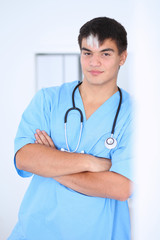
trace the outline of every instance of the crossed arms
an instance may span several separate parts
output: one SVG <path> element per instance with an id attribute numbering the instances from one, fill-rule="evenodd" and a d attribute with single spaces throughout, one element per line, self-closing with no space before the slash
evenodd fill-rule
<path id="1" fill-rule="evenodd" d="M 63 152 L 56 149 L 54 144 L 51 138 L 43 131 L 37 130 L 35 136 L 36 140 L 35 144 L 30 144 L 26 145 L 19 150 L 16 155 L 16 164 L 18 169 L 27 171 L 44 177 L 48 177 L 53 178 L 57 181 L 63 185 L 83 194 L 91 196 L 99 197 L 110 198 L 122 201 L 126 201 L 131 194 L 131 181 L 125 177 L 119 174 L 109 171 L 112 162 L 108 159 L 96 157 L 88 154 L 74 153 Z"/>

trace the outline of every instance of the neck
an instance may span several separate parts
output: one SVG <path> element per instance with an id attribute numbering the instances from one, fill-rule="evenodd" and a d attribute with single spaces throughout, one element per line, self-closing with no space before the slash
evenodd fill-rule
<path id="1" fill-rule="evenodd" d="M 88 102 L 91 102 L 97 104 L 101 104 L 108 100 L 110 97 L 118 91 L 118 88 L 116 82 L 109 82 L 103 85 L 94 84 L 90 84 L 89 82 L 84 79 L 82 84 L 80 85 L 79 89 L 82 99 Z"/>

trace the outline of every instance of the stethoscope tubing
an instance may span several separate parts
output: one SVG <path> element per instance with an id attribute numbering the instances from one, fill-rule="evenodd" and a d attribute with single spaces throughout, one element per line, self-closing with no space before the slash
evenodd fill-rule
<path id="1" fill-rule="evenodd" d="M 114 120 L 111 132 L 112 137 L 114 134 L 115 128 L 117 120 L 120 110 L 122 103 L 122 93 L 120 88 L 118 86 L 118 89 L 120 96 L 119 104 L 117 110 Z"/>
<path id="2" fill-rule="evenodd" d="M 65 137 L 67 149 L 70 153 L 69 143 L 68 145 L 67 130 L 67 119 L 69 112 L 73 110 L 77 110 L 80 114 L 80 124 L 81 122 L 80 128 L 80 132 L 79 136 L 78 143 L 74 151 L 72 152 L 76 152 L 78 149 L 80 142 L 82 133 L 83 125 L 83 115 L 82 110 L 76 107 L 74 97 L 76 89 L 83 83 L 81 82 L 79 82 L 75 87 L 73 90 L 72 95 L 72 107 L 67 110 L 64 117 L 64 123 L 65 133 Z M 115 148 L 117 144 L 117 142 L 115 138 L 113 137 L 115 130 L 116 124 L 120 110 L 122 103 L 122 93 L 120 88 L 118 86 L 119 95 L 120 93 L 120 98 L 118 106 L 115 117 L 113 123 L 111 133 L 111 137 L 105 140 L 105 146 L 109 149 Z M 113 146 L 111 146 L 112 144 L 107 140 L 113 141 Z"/>
<path id="3" fill-rule="evenodd" d="M 64 117 L 64 121 L 65 135 L 66 144 L 68 152 L 70 152 L 69 143 L 68 145 L 67 130 L 67 119 L 69 112 L 73 110 L 77 110 L 80 114 L 80 123 L 81 121 L 80 128 L 80 132 L 79 136 L 78 143 L 74 151 L 72 152 L 76 152 L 79 146 L 81 138 L 83 126 L 83 114 L 81 110 L 82 109 L 77 108 L 75 105 L 74 97 L 76 89 L 83 83 L 81 82 L 79 82 L 74 89 L 72 93 L 72 107 L 67 110 Z"/>

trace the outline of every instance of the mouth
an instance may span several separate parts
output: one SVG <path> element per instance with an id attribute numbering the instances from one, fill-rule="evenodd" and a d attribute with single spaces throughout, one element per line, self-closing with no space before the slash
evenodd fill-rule
<path id="1" fill-rule="evenodd" d="M 89 70 L 91 71 L 88 71 L 91 75 L 96 76 L 97 76 L 103 73 L 103 71 L 93 70 Z"/>

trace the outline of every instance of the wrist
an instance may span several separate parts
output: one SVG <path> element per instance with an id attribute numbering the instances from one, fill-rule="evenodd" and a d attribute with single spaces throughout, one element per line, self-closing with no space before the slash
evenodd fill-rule
<path id="1" fill-rule="evenodd" d="M 96 159 L 96 157 L 92 155 L 86 154 L 85 164 L 86 168 L 86 172 L 87 171 L 91 172 L 94 171 L 94 166 L 95 164 L 94 163 Z"/>

